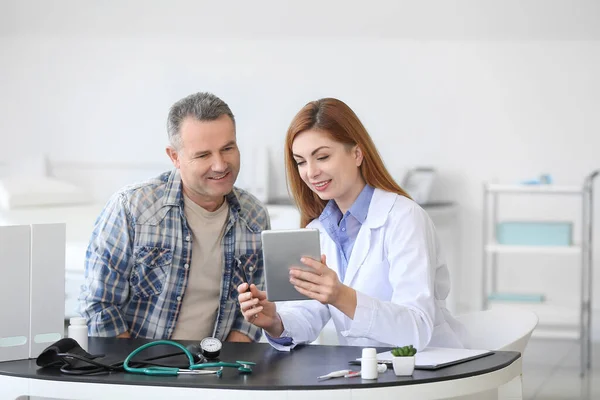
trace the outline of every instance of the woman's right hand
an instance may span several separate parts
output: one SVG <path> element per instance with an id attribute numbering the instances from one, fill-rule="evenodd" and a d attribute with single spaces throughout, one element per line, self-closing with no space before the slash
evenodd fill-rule
<path id="1" fill-rule="evenodd" d="M 248 290 L 248 283 L 241 283 L 237 289 L 239 294 L 238 299 L 242 313 L 246 321 L 265 330 L 271 337 L 279 337 L 283 331 L 283 324 L 277 312 L 275 303 L 268 301 L 265 291 L 260 291 L 253 283 Z"/>

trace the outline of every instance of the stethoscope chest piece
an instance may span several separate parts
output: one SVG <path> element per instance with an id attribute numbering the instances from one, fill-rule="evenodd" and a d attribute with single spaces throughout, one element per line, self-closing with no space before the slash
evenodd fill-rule
<path id="1" fill-rule="evenodd" d="M 243 361 L 236 360 L 236 363 L 241 365 L 238 367 L 238 371 L 241 373 L 247 374 L 252 373 L 252 366 L 256 365 L 257 364 L 253 362 Z"/>

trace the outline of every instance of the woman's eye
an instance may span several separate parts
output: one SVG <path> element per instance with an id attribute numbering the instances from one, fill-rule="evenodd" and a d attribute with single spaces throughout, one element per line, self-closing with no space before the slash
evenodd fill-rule
<path id="1" fill-rule="evenodd" d="M 305 161 L 296 161 L 297 166 L 300 166 L 305 164 Z"/>
<path id="2" fill-rule="evenodd" d="M 317 159 L 317 160 L 322 161 L 323 161 L 329 158 L 329 156 L 323 156 L 318 158 Z"/>

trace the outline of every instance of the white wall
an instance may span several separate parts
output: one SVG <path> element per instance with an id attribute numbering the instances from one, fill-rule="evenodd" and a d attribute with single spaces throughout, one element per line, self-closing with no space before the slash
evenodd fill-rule
<path id="1" fill-rule="evenodd" d="M 460 202 L 461 265 L 454 265 L 461 277 L 455 284 L 462 309 L 477 308 L 480 298 L 482 181 L 493 179 L 512 182 L 550 172 L 558 183 L 580 184 L 587 173 L 600 166 L 600 23 L 599 1 L 444 1 L 303 2 L 293 5 L 277 1 L 225 3 L 174 1 L 168 5 L 133 0 L 100 2 L 4 1 L 0 7 L 0 125 L 1 161 L 9 162 L 48 152 L 58 175 L 112 190 L 134 178 L 169 166 L 164 150 L 167 107 L 183 96 L 198 90 L 211 90 L 228 102 L 236 115 L 242 151 L 264 144 L 272 155 L 272 196 L 286 195 L 281 156 L 284 133 L 291 118 L 307 101 L 328 95 L 343 99 L 357 112 L 371 133 L 390 170 L 398 176 L 409 165 L 434 165 L 442 174 L 434 196 Z M 544 260 L 544 266 L 523 270 L 508 272 L 510 286 L 520 277 L 551 292 L 561 300 L 576 301 L 577 284 L 568 281 L 564 260 Z M 549 210 L 573 215 L 574 203 L 552 203 L 547 209 L 532 201 L 510 206 L 513 212 L 549 218 Z M 118 178 L 99 169 L 110 164 L 142 167 Z M 600 294 L 600 273 L 595 278 L 596 293 Z M 595 308 L 600 309 L 600 296 L 596 295 Z"/>

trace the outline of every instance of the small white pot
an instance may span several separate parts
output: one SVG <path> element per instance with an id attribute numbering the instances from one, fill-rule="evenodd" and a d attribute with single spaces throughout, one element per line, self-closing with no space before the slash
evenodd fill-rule
<path id="1" fill-rule="evenodd" d="M 409 357 L 393 357 L 392 360 L 394 372 L 396 376 L 408 376 L 412 375 L 414 370 L 415 364 L 415 356 Z"/>

